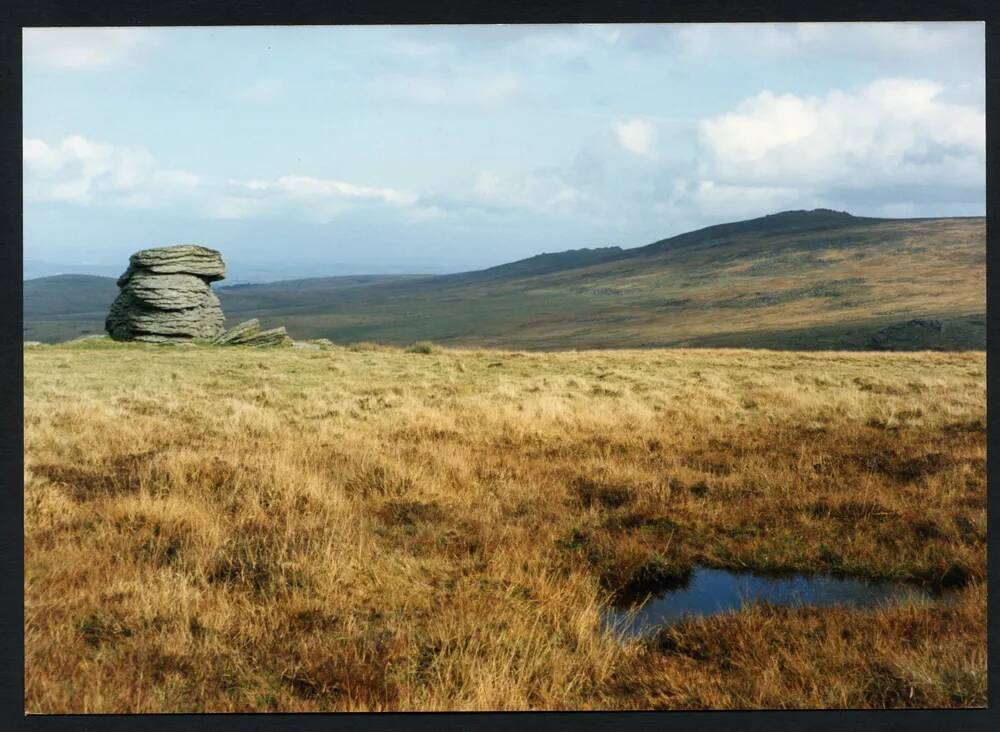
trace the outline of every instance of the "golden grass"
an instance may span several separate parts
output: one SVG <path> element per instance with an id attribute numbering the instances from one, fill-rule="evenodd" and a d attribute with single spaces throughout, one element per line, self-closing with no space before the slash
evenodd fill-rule
<path id="1" fill-rule="evenodd" d="M 440 349 L 330 348 L 318 352 L 83 344 L 28 349 L 25 355 L 25 577 L 26 709 L 30 712 L 413 710 L 954 706 L 985 705 L 985 354 L 872 354 L 667 350 L 543 354 Z M 599 621 L 608 601 L 651 575 L 681 571 L 697 562 L 722 567 L 836 572 L 960 585 L 952 605 L 914 603 L 874 610 L 755 607 L 678 626 L 649 641 L 619 642 Z"/>

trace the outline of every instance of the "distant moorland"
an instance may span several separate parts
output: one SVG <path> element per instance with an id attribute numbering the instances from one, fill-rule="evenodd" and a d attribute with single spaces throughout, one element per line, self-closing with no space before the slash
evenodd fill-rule
<path id="1" fill-rule="evenodd" d="M 711 227 L 636 248 L 581 249 L 542 255 L 481 271 L 439 276 L 358 276 L 321 278 L 216 288 L 230 325 L 257 316 L 266 328 L 284 324 L 295 338 L 327 338 L 339 343 L 371 341 L 400 345 L 424 339 L 451 345 L 547 350 L 581 348 L 693 346 L 799 349 L 965 350 L 985 348 L 985 222 L 984 218 L 871 219 L 826 210 L 786 212 L 748 221 Z M 53 342 L 102 331 L 107 308 L 118 292 L 113 278 L 63 274 L 24 282 L 24 339 Z"/>

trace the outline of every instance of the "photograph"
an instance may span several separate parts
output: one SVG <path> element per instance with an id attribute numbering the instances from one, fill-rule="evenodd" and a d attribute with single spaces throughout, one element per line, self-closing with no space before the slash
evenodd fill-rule
<path id="1" fill-rule="evenodd" d="M 42 26 L 20 27 L 22 208 L 23 441 L 23 715 L 406 712 L 983 709 L 987 708 L 987 23 L 978 21 Z"/>

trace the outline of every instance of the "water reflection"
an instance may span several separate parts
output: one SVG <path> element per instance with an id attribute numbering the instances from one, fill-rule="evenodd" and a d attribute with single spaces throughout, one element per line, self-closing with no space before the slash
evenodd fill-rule
<path id="1" fill-rule="evenodd" d="M 930 593 L 917 587 L 899 582 L 880 582 L 820 575 L 793 574 L 780 576 L 772 576 L 702 567 L 696 567 L 687 579 L 652 597 L 630 618 L 630 607 L 613 608 L 605 616 L 606 623 L 632 637 L 655 631 L 657 627 L 675 623 L 687 617 L 707 616 L 730 610 L 737 610 L 746 603 L 767 602 L 772 604 L 793 605 L 872 607 L 888 603 L 931 597 Z"/>

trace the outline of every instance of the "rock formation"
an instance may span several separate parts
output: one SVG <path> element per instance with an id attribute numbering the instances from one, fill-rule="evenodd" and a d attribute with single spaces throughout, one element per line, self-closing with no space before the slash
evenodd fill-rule
<path id="1" fill-rule="evenodd" d="M 902 350 L 935 350 L 947 347 L 944 321 L 937 319 L 922 319 L 918 318 L 901 323 L 895 323 L 884 328 L 872 335 L 866 345 L 870 349 L 891 351 Z"/>
<path id="2" fill-rule="evenodd" d="M 130 340 L 161 343 L 189 341 L 195 339 L 213 339 L 224 330 L 224 317 L 219 300 L 208 284 L 225 278 L 225 266 L 218 251 L 194 245 L 179 245 L 138 251 L 131 256 L 128 268 L 117 281 L 120 293 L 112 305 L 104 327 L 114 340 Z"/>
<path id="3" fill-rule="evenodd" d="M 292 344 L 292 339 L 287 335 L 286 328 L 283 326 L 267 330 L 261 330 L 259 320 L 255 318 L 239 324 L 227 331 L 218 335 L 212 342 L 217 345 L 285 346 Z"/>

